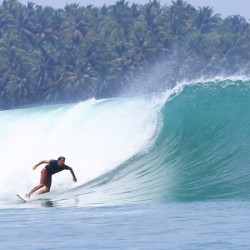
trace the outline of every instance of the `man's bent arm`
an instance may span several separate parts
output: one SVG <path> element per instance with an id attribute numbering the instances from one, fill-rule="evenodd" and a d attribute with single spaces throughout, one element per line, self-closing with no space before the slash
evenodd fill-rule
<path id="1" fill-rule="evenodd" d="M 49 164 L 50 162 L 50 160 L 43 160 L 41 161 L 35 165 L 33 166 L 33 170 L 34 170 L 40 165 L 44 163 Z"/>
<path id="2" fill-rule="evenodd" d="M 73 169 L 70 167 L 69 168 L 69 169 L 73 177 L 73 181 L 76 182 L 77 182 L 77 180 L 74 173 Z"/>

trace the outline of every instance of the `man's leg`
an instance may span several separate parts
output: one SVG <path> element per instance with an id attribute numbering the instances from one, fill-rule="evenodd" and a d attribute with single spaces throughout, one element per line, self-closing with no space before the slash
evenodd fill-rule
<path id="1" fill-rule="evenodd" d="M 28 197 L 33 193 L 40 189 L 40 188 L 44 187 L 44 184 L 40 184 L 36 186 L 25 196 L 29 196 Z"/>
<path id="2" fill-rule="evenodd" d="M 26 193 L 26 197 L 30 197 L 32 193 L 33 193 L 45 186 L 46 186 L 46 183 L 47 173 L 46 169 L 44 169 L 41 171 L 40 184 L 36 186 L 27 194 Z"/>
<path id="3" fill-rule="evenodd" d="M 41 190 L 37 193 L 40 194 L 46 193 L 50 191 L 50 187 L 46 186 L 45 185 L 44 189 Z"/>
<path id="4" fill-rule="evenodd" d="M 42 194 L 45 193 L 50 192 L 50 190 L 52 182 L 52 176 L 47 174 L 45 180 L 45 185 L 44 189 L 40 190 L 38 193 L 38 194 Z"/>

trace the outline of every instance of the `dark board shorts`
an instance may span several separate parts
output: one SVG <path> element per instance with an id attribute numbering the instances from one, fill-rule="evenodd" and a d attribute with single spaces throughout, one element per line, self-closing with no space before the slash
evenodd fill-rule
<path id="1" fill-rule="evenodd" d="M 49 188 L 51 187 L 52 178 L 51 174 L 49 174 L 47 170 L 45 168 L 43 169 L 42 169 L 41 173 L 40 184 L 44 185 Z"/>

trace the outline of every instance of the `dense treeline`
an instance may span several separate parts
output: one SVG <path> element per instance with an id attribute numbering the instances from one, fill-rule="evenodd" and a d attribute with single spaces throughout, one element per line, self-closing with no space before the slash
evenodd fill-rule
<path id="1" fill-rule="evenodd" d="M 115 96 L 126 85 L 131 84 L 132 80 L 140 73 L 146 74 L 148 66 L 160 61 L 165 63 L 171 84 L 183 77 L 191 77 L 208 74 L 215 74 L 223 72 L 233 73 L 249 69 L 250 47 L 250 25 L 242 16 L 230 16 L 224 19 L 218 15 L 213 15 L 213 9 L 209 7 L 195 8 L 182 0 L 173 1 L 171 5 L 161 6 L 156 0 L 150 1 L 144 5 L 130 4 L 123 0 L 119 1 L 114 5 L 101 7 L 87 6 L 83 7 L 76 4 L 68 5 L 63 9 L 54 9 L 50 7 L 42 7 L 29 2 L 26 6 L 15 0 L 4 0 L 0 8 L 0 109 L 19 107 L 28 104 L 73 102 L 92 97 L 104 97 Z"/>

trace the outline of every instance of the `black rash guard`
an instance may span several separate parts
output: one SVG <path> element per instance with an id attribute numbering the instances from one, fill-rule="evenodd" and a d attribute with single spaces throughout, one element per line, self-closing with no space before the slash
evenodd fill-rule
<path id="1" fill-rule="evenodd" d="M 50 160 L 50 161 L 49 165 L 46 165 L 45 167 L 49 174 L 52 175 L 61 171 L 65 170 L 69 170 L 69 166 L 65 165 L 65 164 L 61 166 L 58 166 L 58 161 L 56 160 Z"/>

